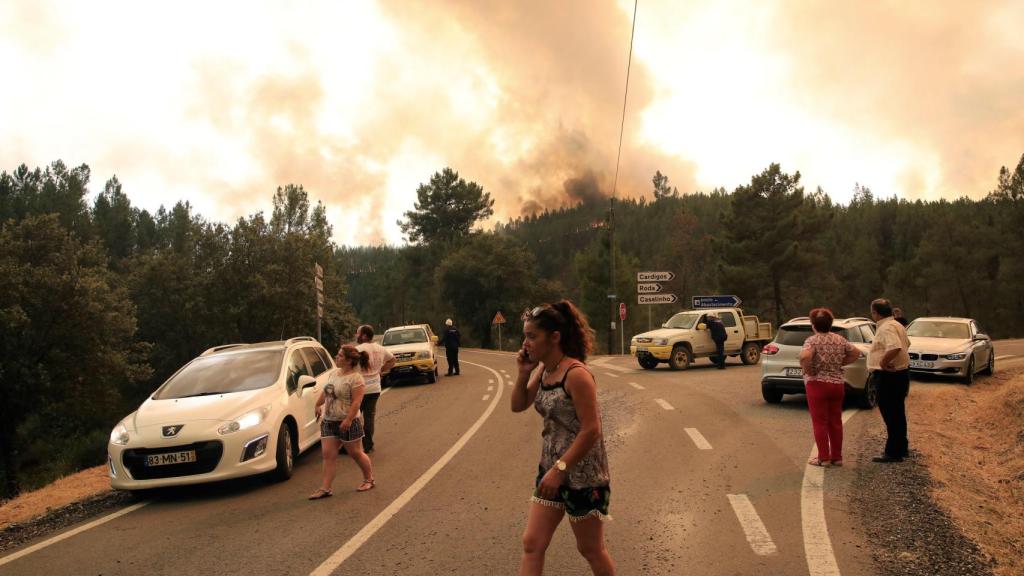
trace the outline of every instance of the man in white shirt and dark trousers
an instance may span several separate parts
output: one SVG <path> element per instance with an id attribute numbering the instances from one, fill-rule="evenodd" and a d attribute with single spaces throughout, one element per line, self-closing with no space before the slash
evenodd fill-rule
<path id="1" fill-rule="evenodd" d="M 880 456 L 873 458 L 874 462 L 885 463 L 900 462 L 909 455 L 908 446 L 905 400 L 909 392 L 909 340 L 904 327 L 893 318 L 893 307 L 887 299 L 876 299 L 871 304 L 871 315 L 877 326 L 876 333 L 871 345 L 867 359 L 867 367 L 875 380 L 878 396 L 878 408 L 887 429 L 887 439 L 884 453 Z"/>
<path id="2" fill-rule="evenodd" d="M 357 328 L 356 335 L 357 349 L 368 353 L 369 361 L 368 368 L 362 373 L 365 383 L 365 389 L 361 407 L 364 428 L 363 445 L 365 453 L 372 453 L 374 449 L 375 414 L 377 403 L 382 391 L 381 380 L 383 374 L 389 372 L 394 366 L 396 362 L 395 358 L 387 349 L 373 341 L 374 335 L 373 329 L 368 325 L 362 325 Z"/>

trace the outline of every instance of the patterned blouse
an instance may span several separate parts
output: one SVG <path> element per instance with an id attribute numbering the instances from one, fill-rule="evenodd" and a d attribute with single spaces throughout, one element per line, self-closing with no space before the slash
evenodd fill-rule
<path id="1" fill-rule="evenodd" d="M 857 349 L 841 335 L 834 333 L 821 334 L 815 333 L 806 340 L 802 348 L 812 350 L 811 364 L 815 376 L 804 374 L 805 383 L 812 380 L 829 383 L 841 384 L 845 382 L 843 374 L 843 360 L 849 351 Z"/>
<path id="2" fill-rule="evenodd" d="M 581 423 L 577 415 L 573 401 L 565 387 L 565 382 L 569 371 L 584 366 L 577 364 L 569 367 L 559 383 L 551 386 L 545 386 L 542 379 L 534 403 L 535 408 L 543 418 L 543 445 L 540 466 L 546 472 L 566 453 L 574 441 L 581 428 Z M 609 486 L 610 478 L 608 461 L 603 438 L 602 436 L 586 455 L 575 465 L 567 470 L 567 484 L 569 488 L 577 489 Z"/>

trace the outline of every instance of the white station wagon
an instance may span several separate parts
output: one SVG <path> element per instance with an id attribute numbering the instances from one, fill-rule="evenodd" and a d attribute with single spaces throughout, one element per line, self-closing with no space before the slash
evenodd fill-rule
<path id="1" fill-rule="evenodd" d="M 211 348 L 178 370 L 131 414 L 114 427 L 108 445 L 108 461 L 111 486 L 116 489 L 135 490 L 214 481 L 269 472 L 281 480 L 291 477 L 295 456 L 319 442 L 319 423 L 315 413 L 315 403 L 335 363 L 323 347 L 311 337 L 297 337 L 286 341 L 251 344 L 230 344 Z"/>

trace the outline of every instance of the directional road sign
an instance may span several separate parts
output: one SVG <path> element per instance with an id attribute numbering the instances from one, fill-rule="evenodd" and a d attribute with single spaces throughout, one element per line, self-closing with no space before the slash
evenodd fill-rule
<path id="1" fill-rule="evenodd" d="M 662 292 L 663 286 L 659 283 L 637 283 L 637 294 L 654 294 Z"/>
<path id="2" fill-rule="evenodd" d="M 650 271 L 646 272 L 637 272 L 637 282 L 667 282 L 672 280 L 676 277 L 675 273 L 668 271 Z"/>
<path id="3" fill-rule="evenodd" d="M 694 296 L 692 300 L 693 309 L 712 308 L 737 307 L 741 305 L 742 301 L 738 296 L 732 295 L 715 295 L 713 296 Z"/>
<path id="4" fill-rule="evenodd" d="M 674 294 L 658 294 L 648 295 L 640 294 L 638 297 L 638 304 L 669 304 L 677 302 L 679 298 Z"/>

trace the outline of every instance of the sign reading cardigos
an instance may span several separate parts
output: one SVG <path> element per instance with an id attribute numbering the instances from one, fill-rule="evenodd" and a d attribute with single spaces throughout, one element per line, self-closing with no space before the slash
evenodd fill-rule
<path id="1" fill-rule="evenodd" d="M 662 292 L 663 287 L 660 283 L 637 283 L 637 294 L 654 294 Z"/>
<path id="2" fill-rule="evenodd" d="M 742 304 L 742 300 L 738 296 L 732 295 L 715 295 L 713 296 L 694 296 L 692 299 L 692 306 L 694 309 L 713 308 L 738 307 Z"/>
<path id="3" fill-rule="evenodd" d="M 672 281 L 676 276 L 673 272 L 667 271 L 650 271 L 646 272 L 637 272 L 637 282 L 665 282 Z"/>
<path id="4" fill-rule="evenodd" d="M 638 297 L 638 304 L 670 304 L 675 303 L 679 300 L 675 294 L 658 294 L 648 295 L 640 294 Z"/>

